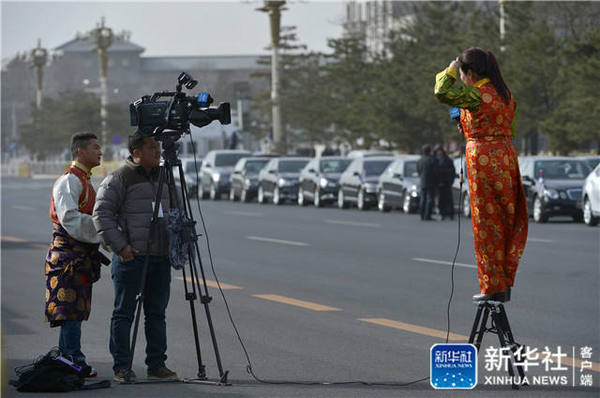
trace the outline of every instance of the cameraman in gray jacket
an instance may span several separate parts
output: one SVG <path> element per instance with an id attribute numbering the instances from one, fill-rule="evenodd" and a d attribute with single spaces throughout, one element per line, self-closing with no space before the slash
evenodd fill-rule
<path id="1" fill-rule="evenodd" d="M 148 378 L 161 379 L 177 378 L 176 373 L 165 367 L 167 345 L 165 313 L 169 299 L 171 274 L 168 253 L 167 215 L 169 208 L 169 194 L 167 184 L 163 185 L 158 215 L 158 221 L 153 236 L 149 236 L 155 198 L 158 188 L 159 167 L 161 151 L 160 143 L 137 132 L 129 137 L 129 156 L 125 163 L 103 180 L 99 189 L 93 214 L 94 225 L 103 240 L 113 252 L 112 275 L 115 293 L 114 308 L 111 320 L 110 339 L 110 351 L 113 357 L 114 381 L 124 382 L 130 359 L 130 333 L 136 309 L 136 297 L 139 291 L 149 238 L 149 265 L 146 282 L 146 294 L 144 299 L 145 333 L 147 342 L 145 362 L 147 366 Z M 135 381 L 133 370 L 129 380 Z"/>

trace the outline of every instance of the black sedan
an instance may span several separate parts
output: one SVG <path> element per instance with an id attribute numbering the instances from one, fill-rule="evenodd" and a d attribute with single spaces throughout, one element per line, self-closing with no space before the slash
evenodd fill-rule
<path id="1" fill-rule="evenodd" d="M 345 171 L 341 176 L 339 181 L 338 200 L 338 207 L 343 209 L 348 207 L 352 203 L 356 203 L 359 210 L 365 210 L 377 203 L 377 186 L 379 177 L 394 159 L 394 157 L 365 157 L 355 158 Z"/>
<path id="2" fill-rule="evenodd" d="M 342 173 L 348 166 L 352 160 L 344 157 L 322 157 L 313 159 L 305 166 L 300 175 L 300 184 L 298 194 L 298 204 L 301 206 L 306 205 L 310 200 L 316 207 L 320 207 L 327 202 L 335 202 L 337 199 L 337 195 L 339 187 L 338 181 Z"/>
<path id="3" fill-rule="evenodd" d="M 581 221 L 582 217 L 581 200 L 584 181 L 590 170 L 586 162 L 580 159 L 565 157 L 524 157 L 519 160 L 523 184 L 526 195 L 529 214 L 533 214 L 534 222 L 545 223 L 549 217 L 561 215 L 571 216 L 576 221 Z"/>
<path id="4" fill-rule="evenodd" d="M 260 172 L 258 178 L 258 188 L 257 199 L 259 203 L 266 203 L 270 198 L 274 204 L 278 205 L 284 202 L 285 200 L 296 201 L 297 199 L 300 172 L 310 160 L 310 158 L 300 157 L 284 157 L 280 158 L 274 158 L 270 160 Z"/>
<path id="5" fill-rule="evenodd" d="M 378 196 L 378 208 L 382 213 L 398 207 L 407 213 L 414 213 L 419 209 L 420 187 L 420 181 L 417 169 L 417 163 L 420 157 L 419 155 L 402 155 L 391 163 L 381 175 L 379 179 L 377 192 Z"/>
<path id="6" fill-rule="evenodd" d="M 231 201 L 235 201 L 239 199 L 244 202 L 249 202 L 252 198 L 256 196 L 258 188 L 258 175 L 260 171 L 272 158 L 260 157 L 247 157 L 239 160 L 236 164 L 230 178 L 230 185 L 229 198 Z"/>

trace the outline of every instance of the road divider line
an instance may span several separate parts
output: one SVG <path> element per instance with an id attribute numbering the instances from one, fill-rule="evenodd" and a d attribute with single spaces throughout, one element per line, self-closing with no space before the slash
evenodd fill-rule
<path id="1" fill-rule="evenodd" d="M 382 225 L 373 223 L 358 222 L 350 221 L 334 220 L 326 219 L 324 223 L 341 225 L 354 226 L 369 227 L 374 228 L 378 228 Z"/>
<path id="2" fill-rule="evenodd" d="M 452 262 L 432 259 L 422 258 L 412 258 L 412 260 L 422 262 L 447 265 L 452 265 Z M 460 263 L 455 263 L 455 266 L 460 267 L 468 268 L 477 269 L 476 265 Z"/>
<path id="3" fill-rule="evenodd" d="M 418 334 L 445 339 L 447 332 L 445 331 L 434 329 L 412 324 L 392 320 L 383 318 L 360 318 L 359 320 L 361 321 L 402 330 Z M 456 341 L 468 341 L 468 336 L 453 333 L 449 333 L 449 340 Z"/>
<path id="4" fill-rule="evenodd" d="M 589 361 L 583 361 L 581 360 L 568 357 L 564 357 L 561 361 L 561 364 L 572 367 L 575 369 L 582 369 L 582 363 L 586 362 L 586 369 L 589 369 L 600 373 L 600 363 L 593 362 Z"/>
<path id="5" fill-rule="evenodd" d="M 310 246 L 309 244 L 301 242 L 283 240 L 270 238 L 254 236 L 247 236 L 246 238 L 250 240 L 262 241 L 265 242 L 283 244 L 295 246 Z"/>
<path id="6" fill-rule="evenodd" d="M 49 245 L 48 244 L 44 244 L 36 243 L 25 240 L 21 238 L 9 236 L 2 236 L 1 235 L 0 240 L 4 242 L 17 243 L 23 243 L 30 247 L 35 248 L 48 249 Z"/>
<path id="7" fill-rule="evenodd" d="M 251 296 L 255 297 L 276 302 L 309 309 L 315 311 L 342 311 L 342 309 L 323 305 L 311 302 L 300 300 L 295 299 L 283 296 L 271 294 L 256 294 Z"/>
<path id="8" fill-rule="evenodd" d="M 538 238 L 532 238 L 528 237 L 527 240 L 529 242 L 533 242 L 548 243 L 552 243 L 555 241 L 551 240 Z"/>
<path id="9" fill-rule="evenodd" d="M 27 241 L 21 238 L 10 236 L 1 236 L 1 240 L 3 241 L 15 243 L 26 243 Z"/>
<path id="10" fill-rule="evenodd" d="M 241 211 L 225 211 L 224 214 L 231 215 L 239 215 L 253 217 L 260 217 L 264 216 L 264 213 L 247 212 Z"/>
<path id="11" fill-rule="evenodd" d="M 221 282 L 220 281 L 220 285 L 223 290 L 240 290 L 244 288 L 242 287 Z M 216 281 L 210 280 L 206 280 L 206 283 L 208 287 L 214 288 L 218 288 L 218 285 Z M 184 281 L 184 278 L 180 276 L 177 276 L 176 279 Z M 192 281 L 191 277 L 186 277 L 187 282 L 192 282 Z"/>

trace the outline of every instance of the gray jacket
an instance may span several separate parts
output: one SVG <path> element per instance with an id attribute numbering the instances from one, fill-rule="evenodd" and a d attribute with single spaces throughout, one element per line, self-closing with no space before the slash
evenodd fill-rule
<path id="1" fill-rule="evenodd" d="M 153 208 L 153 204 L 158 188 L 158 168 L 153 169 L 149 175 L 142 166 L 135 164 L 130 156 L 124 164 L 103 180 L 98 191 L 93 213 L 94 226 L 103 240 L 114 253 L 118 254 L 129 244 L 142 254 L 146 254 Z M 169 243 L 167 225 L 169 206 L 169 199 L 168 186 L 164 183 L 161 198 L 163 217 L 158 219 L 154 235 L 150 240 L 149 255 L 167 256 Z"/>

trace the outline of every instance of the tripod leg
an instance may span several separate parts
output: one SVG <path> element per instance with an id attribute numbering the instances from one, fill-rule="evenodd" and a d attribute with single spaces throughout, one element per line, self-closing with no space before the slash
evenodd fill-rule
<path id="1" fill-rule="evenodd" d="M 477 339 L 475 345 L 478 351 L 479 351 L 483 338 L 484 334 L 486 331 L 487 325 L 487 321 L 489 316 L 490 310 L 486 303 L 484 305 L 485 307 L 482 320 L 480 326 L 480 327 L 477 333 Z"/>
<path id="2" fill-rule="evenodd" d="M 515 342 L 509 322 L 505 309 L 503 305 L 500 305 L 500 311 L 499 315 L 503 321 L 503 328 L 506 334 L 508 344 L 510 345 L 512 349 L 515 362 L 515 366 L 518 372 L 521 379 L 524 379 L 524 372 L 523 367 L 520 363 L 522 362 L 522 358 L 520 358 L 514 353 L 519 349 L 519 344 Z"/>
<path id="3" fill-rule="evenodd" d="M 212 299 L 209 295 L 208 289 L 198 246 L 196 241 L 196 250 L 198 257 L 198 263 L 199 263 L 204 290 L 204 294 L 202 294 L 202 290 L 200 284 L 200 279 L 199 279 L 196 271 L 195 277 L 198 289 L 201 294 L 201 302 L 204 306 L 212 342 L 215 353 L 215 355 L 220 377 L 222 378 L 226 375 L 223 370 L 219 351 L 211 315 L 209 305 L 208 305 Z"/>
<path id="4" fill-rule="evenodd" d="M 496 326 L 498 336 L 500 344 L 501 350 L 508 353 L 509 355 L 507 359 L 508 365 L 508 371 L 511 378 L 512 384 L 512 389 L 519 389 L 519 385 L 515 381 L 515 375 L 513 367 L 513 362 L 511 359 L 512 355 L 512 351 L 505 338 L 504 321 L 502 318 L 502 313 L 499 311 L 492 311 L 492 317 Z"/>
<path id="5" fill-rule="evenodd" d="M 468 343 L 473 343 L 475 335 L 478 329 L 481 318 L 482 311 L 483 305 L 479 304 L 477 308 L 477 310 L 475 318 L 470 335 Z"/>
<path id="6" fill-rule="evenodd" d="M 204 294 L 200 284 L 200 279 L 191 247 L 188 254 L 191 282 L 195 291 L 197 290 L 200 295 L 201 301 L 204 307 L 214 350 L 218 369 L 220 377 L 222 383 L 226 384 L 228 372 L 224 372 L 219 351 L 209 306 L 211 299 L 209 294 L 197 239 L 193 242 L 198 261 L 204 288 Z M 195 224 L 193 220 L 190 203 L 184 176 L 183 169 L 179 162 L 180 179 L 182 186 L 182 196 L 183 208 L 188 218 Z M 198 352 L 199 354 L 199 343 L 197 329 L 197 324 L 195 312 L 195 308 L 192 301 L 190 300 L 192 315 L 194 326 L 194 331 Z M 201 363 L 200 356 L 198 356 L 200 369 L 199 375 L 203 373 L 205 378 L 204 366 Z"/>
<path id="7" fill-rule="evenodd" d="M 205 366 L 202 361 L 201 352 L 199 342 L 199 335 L 197 322 L 194 302 L 197 298 L 197 296 L 194 287 L 193 291 L 189 292 L 188 288 L 185 268 L 182 268 L 183 273 L 185 296 L 190 305 L 190 309 L 192 320 L 193 331 L 194 335 L 194 339 L 197 344 L 195 345 L 198 364 L 198 369 L 197 378 L 205 380 L 206 378 L 206 370 Z M 192 282 L 192 284 L 193 288 L 194 286 Z"/>

